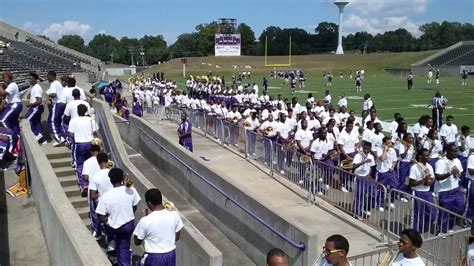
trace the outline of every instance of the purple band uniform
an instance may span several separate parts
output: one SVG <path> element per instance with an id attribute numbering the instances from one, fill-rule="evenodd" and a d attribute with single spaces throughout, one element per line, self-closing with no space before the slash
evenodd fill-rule
<path id="1" fill-rule="evenodd" d="M 41 122 L 41 116 L 44 111 L 44 106 L 40 104 L 41 105 L 32 106 L 28 111 L 25 116 L 25 117 L 29 120 L 31 129 L 33 133 L 36 137 L 40 136 L 44 136 L 43 128 Z"/>
<path id="2" fill-rule="evenodd" d="M 414 222 L 414 229 L 422 233 L 426 232 L 431 229 L 434 221 L 437 215 L 437 211 L 435 207 L 431 205 L 425 203 L 420 200 L 414 199 L 414 212 L 413 216 Z M 432 192 L 428 191 L 418 191 L 414 190 L 412 193 L 414 196 L 420 198 L 429 202 L 433 203 L 433 199 Z"/>
<path id="3" fill-rule="evenodd" d="M 91 144 L 90 142 L 86 142 L 84 143 L 75 143 L 74 146 L 74 157 L 76 168 L 76 172 L 78 179 L 78 183 L 81 189 L 82 189 L 88 186 L 88 180 L 86 180 L 82 174 L 83 165 L 86 160 L 91 157 L 90 152 L 90 148 Z"/>
<path id="4" fill-rule="evenodd" d="M 134 221 L 132 220 L 116 229 L 110 228 L 115 239 L 116 245 L 117 265 L 126 266 L 131 265 L 131 259 L 130 242 L 131 238 L 134 228 Z"/>
<path id="5" fill-rule="evenodd" d="M 19 116 L 22 110 L 23 106 L 21 102 L 17 102 L 19 103 L 13 103 L 7 104 L 7 105 L 4 110 L 0 113 L 0 120 L 3 125 L 7 128 L 12 130 L 17 134 L 21 133 L 20 132 L 19 121 Z"/>
<path id="6" fill-rule="evenodd" d="M 464 196 L 459 187 L 448 191 L 440 192 L 438 193 L 439 201 L 440 206 L 453 212 L 462 215 L 465 209 L 465 201 Z M 439 215 L 439 219 L 438 222 L 441 233 L 445 233 L 450 230 L 454 227 L 455 217 L 445 212 L 441 211 Z"/>
<path id="7" fill-rule="evenodd" d="M 176 264 L 176 254 L 175 250 L 165 253 L 145 253 L 141 261 L 140 265 L 145 266 L 153 266 L 157 265 L 162 266 L 175 266 Z"/>

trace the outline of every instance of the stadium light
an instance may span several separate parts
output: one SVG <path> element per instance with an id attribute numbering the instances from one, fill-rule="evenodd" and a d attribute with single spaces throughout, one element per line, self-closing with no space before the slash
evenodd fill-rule
<path id="1" fill-rule="evenodd" d="M 336 54 L 344 54 L 342 43 L 342 27 L 343 19 L 344 7 L 350 2 L 347 0 L 335 0 L 334 3 L 338 8 L 339 10 L 339 16 L 338 35 L 338 44 L 336 52 Z"/>

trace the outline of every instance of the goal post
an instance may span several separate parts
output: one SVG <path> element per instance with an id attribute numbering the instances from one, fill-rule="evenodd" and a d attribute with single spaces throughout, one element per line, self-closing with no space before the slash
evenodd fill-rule
<path id="1" fill-rule="evenodd" d="M 289 39 L 289 48 L 288 59 L 288 63 L 284 64 L 269 64 L 268 61 L 268 36 L 265 37 L 265 58 L 264 56 L 265 63 L 265 67 L 290 67 L 292 62 L 292 38 L 290 34 Z"/>

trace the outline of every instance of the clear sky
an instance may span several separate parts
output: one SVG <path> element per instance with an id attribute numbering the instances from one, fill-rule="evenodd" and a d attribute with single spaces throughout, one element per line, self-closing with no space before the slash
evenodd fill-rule
<path id="1" fill-rule="evenodd" d="M 323 21 L 338 22 L 337 9 L 331 0 L 220 0 L 137 0 L 133 1 L 119 0 L 0 0 L 0 20 L 36 34 L 43 34 L 55 40 L 65 34 L 78 34 L 88 41 L 97 33 L 107 33 L 119 38 L 123 36 L 138 37 L 145 35 L 163 35 L 170 46 L 179 34 L 194 31 L 195 26 L 201 23 L 207 23 L 222 17 L 232 17 L 251 26 L 257 38 L 268 25 L 283 27 L 298 27 L 314 33 L 314 26 Z M 344 20 L 345 34 L 365 30 L 373 34 L 402 27 L 419 36 L 418 26 L 427 22 L 448 20 L 453 21 L 474 23 L 474 0 L 352 0 L 346 8 Z"/>

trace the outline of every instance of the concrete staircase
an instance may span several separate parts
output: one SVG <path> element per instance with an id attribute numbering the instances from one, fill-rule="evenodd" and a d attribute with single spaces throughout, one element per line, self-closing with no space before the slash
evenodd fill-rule
<path id="1" fill-rule="evenodd" d="M 71 167 L 71 151 L 67 148 L 63 146 L 61 147 L 54 147 L 50 145 L 43 147 L 43 149 L 47 157 L 57 176 L 60 183 L 63 188 L 66 195 L 72 204 L 75 208 L 78 214 L 81 218 L 85 225 L 90 231 L 91 227 L 91 222 L 89 218 L 89 209 L 88 205 L 87 198 L 81 196 L 79 188 L 77 183 L 77 179 L 75 169 Z"/>

